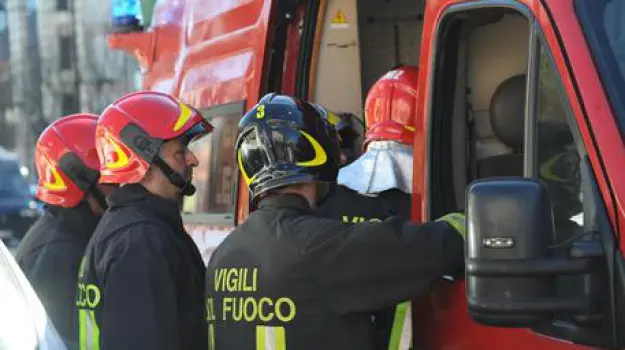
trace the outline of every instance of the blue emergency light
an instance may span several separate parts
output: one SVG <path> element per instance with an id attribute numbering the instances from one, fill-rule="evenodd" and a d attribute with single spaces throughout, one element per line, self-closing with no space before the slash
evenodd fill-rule
<path id="1" fill-rule="evenodd" d="M 141 0 L 111 0 L 112 4 L 111 9 L 112 16 L 111 20 L 113 29 L 117 32 L 138 31 L 143 30 L 143 21 L 141 7 Z"/>

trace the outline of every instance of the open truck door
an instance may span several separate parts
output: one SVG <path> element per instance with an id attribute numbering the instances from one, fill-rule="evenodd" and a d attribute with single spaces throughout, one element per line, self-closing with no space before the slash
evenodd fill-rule
<path id="1" fill-rule="evenodd" d="M 623 252 L 623 187 L 622 162 L 625 158 L 623 100 L 625 56 L 622 45 L 625 29 L 617 19 L 625 15 L 625 1 L 561 0 L 503 0 L 499 1 L 427 1 L 420 64 L 419 111 L 423 117 L 419 132 L 428 136 L 415 139 L 415 150 L 427 150 L 422 162 L 415 159 L 415 200 L 423 199 L 422 218 L 431 219 L 448 212 L 467 211 L 466 281 L 439 284 L 413 308 L 416 349 L 557 349 L 624 348 L 625 262 Z"/>

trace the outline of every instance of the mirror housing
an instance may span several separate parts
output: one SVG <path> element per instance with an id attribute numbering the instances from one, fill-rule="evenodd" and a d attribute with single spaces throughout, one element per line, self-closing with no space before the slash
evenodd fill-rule
<path id="1" fill-rule="evenodd" d="M 577 312 L 592 309 L 591 299 L 583 296 L 562 298 L 558 294 L 556 276 L 590 273 L 594 267 L 595 259 L 583 257 L 571 259 L 554 254 L 551 248 L 554 242 L 555 230 L 551 201 L 546 186 L 540 181 L 523 178 L 489 178 L 471 183 L 467 190 L 466 286 L 469 312 L 475 322 L 485 325 L 503 327 L 520 327 L 527 328 L 549 321 L 556 312 Z"/>

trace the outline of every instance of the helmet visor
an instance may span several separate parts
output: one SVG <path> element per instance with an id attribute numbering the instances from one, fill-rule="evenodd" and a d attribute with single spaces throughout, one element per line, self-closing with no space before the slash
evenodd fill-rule
<path id="1" fill-rule="evenodd" d="M 213 128 L 206 120 L 202 120 L 190 128 L 181 136 L 181 138 L 184 144 L 187 145 L 207 135 L 212 132 Z"/>

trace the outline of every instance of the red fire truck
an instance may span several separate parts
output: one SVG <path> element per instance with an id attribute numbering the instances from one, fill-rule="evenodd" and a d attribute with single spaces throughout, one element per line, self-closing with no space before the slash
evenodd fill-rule
<path id="1" fill-rule="evenodd" d="M 158 0 L 144 31 L 112 34 L 109 45 L 135 55 L 143 70 L 144 88 L 168 92 L 197 107 L 211 119 L 217 130 L 196 148 L 202 164 L 196 173 L 198 193 L 185 204 L 187 226 L 207 259 L 213 247 L 248 214 L 248 194 L 236 168 L 232 151 L 238 118 L 266 92 L 277 91 L 304 97 L 338 112 L 349 112 L 361 117 L 364 97 L 375 79 L 398 63 L 419 65 L 418 113 L 419 123 L 414 144 L 414 185 L 412 220 L 425 221 L 453 211 L 467 211 L 468 225 L 466 279 L 452 283 L 442 282 L 413 302 L 414 349 L 625 349 L 625 177 L 620 169 L 625 163 L 625 0 Z"/>

